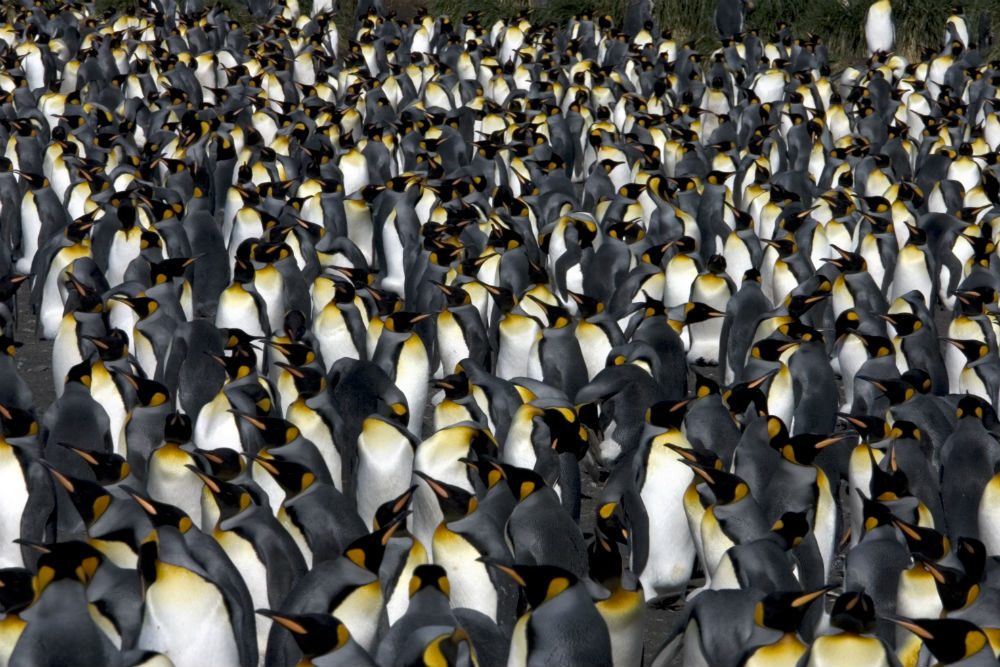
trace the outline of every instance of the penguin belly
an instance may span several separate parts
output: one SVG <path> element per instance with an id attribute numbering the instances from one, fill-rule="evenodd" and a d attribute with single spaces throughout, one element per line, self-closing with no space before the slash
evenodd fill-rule
<path id="1" fill-rule="evenodd" d="M 443 372 L 448 375 L 453 372 L 459 362 L 470 356 L 470 351 L 463 332 L 456 319 L 449 311 L 445 310 L 439 316 L 437 322 L 437 332 L 438 350 L 440 355 Z"/>
<path id="2" fill-rule="evenodd" d="M 72 314 L 68 314 L 63 317 L 56 335 L 52 352 L 52 369 L 53 383 L 56 399 L 62 395 L 66 377 L 70 368 L 83 361 L 78 345 L 77 322 Z"/>
<path id="3" fill-rule="evenodd" d="M 614 667 L 641 667 L 643 654 L 643 633 L 645 613 L 645 600 L 641 590 L 629 591 L 618 587 L 609 598 L 597 602 L 595 606 L 607 625 L 610 637 Z"/>
<path id="4" fill-rule="evenodd" d="M 202 667 L 209 664 L 218 667 L 240 667 L 239 653 L 226 603 L 218 588 L 190 570 L 160 561 L 156 566 L 157 578 L 146 592 L 142 625 L 137 645 L 145 649 L 164 653 L 176 667 Z"/>
<path id="5" fill-rule="evenodd" d="M 433 562 L 446 570 L 451 588 L 451 605 L 456 608 L 469 608 L 483 613 L 492 620 L 497 621 L 498 595 L 486 565 L 478 560 L 483 554 L 462 536 L 449 530 L 442 524 L 434 533 L 432 552 Z"/>
<path id="6" fill-rule="evenodd" d="M 527 375 L 530 352 L 540 331 L 538 324 L 531 317 L 509 316 L 499 323 L 500 334 L 497 359 L 495 372 L 497 377 L 506 380 Z"/>
<path id="7" fill-rule="evenodd" d="M 396 385 L 406 397 L 409 408 L 409 418 L 408 427 L 411 433 L 418 435 L 422 432 L 424 414 L 428 390 L 428 382 L 430 375 L 430 367 L 426 349 L 422 342 L 416 334 L 412 334 L 404 343 L 397 362 L 394 380 Z"/>
<path id="8" fill-rule="evenodd" d="M 103 407 L 109 418 L 109 428 L 114 452 L 122 456 L 126 454 L 121 445 L 121 439 L 122 431 L 128 415 L 128 410 L 116 385 L 113 378 L 103 364 L 94 364 L 90 392 L 95 401 Z"/>
<path id="9" fill-rule="evenodd" d="M 406 560 L 398 576 L 396 585 L 389 594 L 389 598 L 385 605 L 389 624 L 391 625 L 405 614 L 410 600 L 408 584 L 412 578 L 414 570 L 419 566 L 429 562 L 426 551 L 420 543 L 414 540 L 412 547 L 408 550 Z"/>
<path id="10" fill-rule="evenodd" d="M 693 473 L 688 467 L 665 455 L 651 455 L 646 472 L 646 481 L 639 494 L 647 511 L 649 552 L 645 566 L 639 575 L 647 600 L 682 589 L 687 584 L 693 570 L 695 550 L 687 523 L 687 517 L 683 509 L 683 495 L 691 481 Z M 655 440 L 652 447 L 659 445 Z"/>
<path id="11" fill-rule="evenodd" d="M 886 650 L 881 641 L 874 637 L 835 635 L 828 635 L 816 638 L 811 648 L 807 667 L 841 667 L 848 664 L 854 667 L 889 667 L 890 663 L 886 654 Z"/>
<path id="12" fill-rule="evenodd" d="M 21 537 L 20 530 L 22 516 L 28 501 L 29 494 L 22 469 L 13 448 L 7 445 L 0 445 L 0 489 L 3 489 L 4 499 L 0 506 L 0 567 L 24 567 L 20 546 L 12 541 Z"/>
<path id="13" fill-rule="evenodd" d="M 356 642 L 370 653 L 374 652 L 381 614 L 384 607 L 383 595 L 381 591 L 380 582 L 377 580 L 371 583 L 357 588 L 345 597 L 332 613 L 345 624 Z"/>
<path id="14" fill-rule="evenodd" d="M 208 449 L 224 447 L 238 451 L 242 451 L 240 434 L 233 415 L 227 411 L 232 409 L 228 399 L 221 390 L 215 397 L 200 410 L 194 425 L 193 441 L 199 448 Z"/>
<path id="15" fill-rule="evenodd" d="M 361 358 L 346 321 L 341 310 L 332 304 L 323 309 L 314 321 L 312 329 L 317 341 L 321 356 L 328 369 L 338 360 L 344 358 L 357 359 Z"/>
<path id="16" fill-rule="evenodd" d="M 281 603 L 280 600 L 270 601 L 268 596 L 267 577 L 267 569 L 251 543 L 232 531 L 216 530 L 212 534 L 229 557 L 245 583 L 250 594 L 254 609 L 270 608 Z M 260 665 L 263 664 L 271 622 L 268 618 L 255 613 L 255 627 Z"/>
<path id="17" fill-rule="evenodd" d="M 342 461 L 340 453 L 333 441 L 331 431 L 318 413 L 304 405 L 293 405 L 287 415 L 287 419 L 298 427 L 303 437 L 313 443 L 319 452 L 329 472 L 335 487 L 339 490 L 343 489 L 343 481 Z"/>

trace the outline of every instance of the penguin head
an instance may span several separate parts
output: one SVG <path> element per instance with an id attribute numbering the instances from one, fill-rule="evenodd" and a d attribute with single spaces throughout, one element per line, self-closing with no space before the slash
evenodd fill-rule
<path id="1" fill-rule="evenodd" d="M 504 565 L 494 560 L 484 557 L 479 559 L 510 577 L 521 587 L 525 594 L 527 602 L 532 609 L 536 609 L 546 602 L 553 599 L 576 584 L 578 580 L 575 575 L 559 567 L 551 565 L 528 565 L 522 564 Z"/>
<path id="2" fill-rule="evenodd" d="M 771 528 L 771 533 L 781 540 L 786 551 L 799 546 L 812 529 L 807 512 L 793 512 L 789 511 L 782 514 L 775 522 Z"/>
<path id="3" fill-rule="evenodd" d="M 601 584 L 610 589 L 620 582 L 624 572 L 624 562 L 619 548 L 615 540 L 608 540 L 597 534 L 588 546 L 588 574 L 592 580 Z"/>
<path id="4" fill-rule="evenodd" d="M 271 619 L 276 623 L 289 631 L 303 655 L 308 660 L 335 652 L 346 645 L 351 637 L 349 630 L 340 620 L 329 614 L 297 614 L 260 609 L 255 612 Z"/>
<path id="5" fill-rule="evenodd" d="M 191 418 L 183 413 L 175 412 L 168 415 L 165 421 L 164 430 L 164 440 L 171 443 L 182 444 L 189 442 L 193 434 L 193 428 Z"/>
<path id="6" fill-rule="evenodd" d="M 585 426 L 581 423 L 579 415 L 574 408 L 565 406 L 544 407 L 542 419 L 549 430 L 551 442 L 551 448 L 558 453 L 573 453 L 579 461 L 586 455 L 589 445 L 589 435 Z"/>
<path id="7" fill-rule="evenodd" d="M 586 319 L 596 316 L 604 312 L 605 306 L 603 302 L 596 298 L 585 294 L 569 291 L 569 295 L 577 305 L 581 318 Z"/>
<path id="8" fill-rule="evenodd" d="M 113 452 L 81 449 L 64 443 L 55 443 L 75 454 L 86 464 L 93 474 L 98 484 L 104 486 L 119 483 L 130 475 L 130 467 L 126 459 L 120 455 Z"/>
<path id="9" fill-rule="evenodd" d="M 692 399 L 685 399 L 681 400 L 671 400 L 659 401 L 647 409 L 645 419 L 651 425 L 669 429 L 680 429 L 690 403 Z"/>
<path id="10" fill-rule="evenodd" d="M 908 630 L 921 639 L 926 647 L 941 664 L 956 663 L 976 655 L 985 648 L 989 648 L 988 639 L 984 631 L 971 622 L 963 619 L 951 618 L 927 619 L 909 619 L 901 617 L 890 617 L 891 621 Z"/>
<path id="11" fill-rule="evenodd" d="M 120 370 L 114 367 L 109 367 L 113 375 L 122 378 L 135 392 L 141 407 L 158 407 L 167 403 L 170 397 L 167 388 L 159 382 L 135 375 L 129 372 Z"/>
<path id="12" fill-rule="evenodd" d="M 444 389 L 446 400 L 456 401 L 468 396 L 471 386 L 468 377 L 464 371 L 459 370 L 458 372 L 433 381 L 432 385 L 439 389 Z"/>
<path id="13" fill-rule="evenodd" d="M 878 379 L 858 373 L 855 378 L 867 382 L 875 387 L 882 395 L 886 397 L 891 405 L 897 405 L 909 400 L 916 394 L 916 390 L 908 383 L 901 379 L 887 378 Z"/>
<path id="14" fill-rule="evenodd" d="M 931 528 L 923 527 L 908 523 L 897 517 L 893 517 L 892 523 L 898 529 L 905 539 L 911 554 L 918 556 L 923 560 L 939 561 L 951 552 L 951 542 L 947 536 Z"/>
<path id="15" fill-rule="evenodd" d="M 405 519 L 405 515 L 401 515 L 391 522 L 366 535 L 359 538 L 345 548 L 343 556 L 359 567 L 377 575 L 385 553 L 386 547 L 394 533 L 398 530 Z"/>
<path id="16" fill-rule="evenodd" d="M 858 253 L 847 251 L 831 244 L 831 246 L 838 254 L 840 258 L 829 258 L 822 260 L 838 268 L 841 272 L 846 274 L 863 272 L 867 270 L 867 263 L 863 256 Z"/>
<path id="17" fill-rule="evenodd" d="M 942 340 L 957 349 L 965 358 L 967 364 L 971 364 L 981 359 L 990 353 L 990 348 L 985 342 L 973 339 L 964 339 L 962 340 L 944 337 Z"/>
<path id="18" fill-rule="evenodd" d="M 264 341 L 266 345 L 279 352 L 284 356 L 288 363 L 278 362 L 295 377 L 299 377 L 294 373 L 291 373 L 289 366 L 296 367 L 304 367 L 316 361 L 316 353 L 308 343 L 298 342 L 292 339 L 288 342 L 280 342 L 272 340 L 268 340 Z"/>
<path id="19" fill-rule="evenodd" d="M 986 306 L 995 303 L 998 297 L 996 290 L 989 286 L 984 285 L 969 289 L 957 290 L 954 293 L 958 302 L 960 309 L 963 314 L 972 316 L 982 314 L 985 310 Z"/>
<path id="20" fill-rule="evenodd" d="M 150 274 L 150 278 L 153 285 L 163 284 L 178 278 L 183 278 L 185 274 L 185 270 L 193 264 L 198 258 L 173 257 L 159 262 L 149 262 Z"/>
<path id="21" fill-rule="evenodd" d="M 827 284 L 821 283 L 820 287 L 824 289 L 810 294 L 792 294 L 787 297 L 785 302 L 785 306 L 789 315 L 793 318 L 800 318 L 814 306 L 830 296 L 828 289 L 826 290 Z"/>
<path id="22" fill-rule="evenodd" d="M 879 316 L 893 326 L 897 334 L 902 337 L 906 337 L 923 329 L 924 323 L 918 316 L 912 313 L 904 312 L 898 312 Z"/>
<path id="23" fill-rule="evenodd" d="M 877 416 L 867 415 L 852 415 L 844 413 L 838 413 L 839 417 L 848 423 L 859 436 L 862 442 L 876 442 L 890 437 L 890 429 L 887 421 L 883 418 Z"/>
<path id="24" fill-rule="evenodd" d="M 0 432 L 5 440 L 24 437 L 34 436 L 38 434 L 39 426 L 33 414 L 25 410 L 12 406 L 7 406 L 0 402 Z"/>
<path id="25" fill-rule="evenodd" d="M 888 356 L 894 354 L 895 350 L 893 343 L 887 338 L 883 336 L 864 334 L 860 332 L 854 332 L 854 335 L 858 337 L 867 353 L 872 358 L 879 358 Z"/>
<path id="26" fill-rule="evenodd" d="M 243 486 L 223 481 L 203 472 L 195 465 L 189 464 L 184 467 L 192 471 L 202 482 L 212 495 L 219 510 L 219 523 L 235 517 L 254 504 L 253 498 L 248 490 Z"/>
<path id="27" fill-rule="evenodd" d="M 23 346 L 23 343 L 15 340 L 5 335 L 0 334 L 0 353 L 12 358 L 16 356 L 17 349 Z"/>
<path id="28" fill-rule="evenodd" d="M 147 318 L 158 310 L 159 304 L 156 300 L 143 294 L 135 296 L 130 296 L 126 294 L 116 294 L 109 297 L 113 300 L 123 303 L 128 306 L 142 319 Z"/>
<path id="29" fill-rule="evenodd" d="M 6 615 L 16 614 L 29 606 L 34 601 L 33 574 L 25 568 L 11 567 L 0 569 L 0 611 Z"/>
<path id="30" fill-rule="evenodd" d="M 980 576 L 973 571 L 969 572 L 946 566 L 917 554 L 913 555 L 933 577 L 943 609 L 948 612 L 961 610 L 975 602 L 980 592 Z"/>
<path id="31" fill-rule="evenodd" d="M 542 310 L 546 318 L 546 322 L 545 326 L 558 329 L 563 328 L 572 323 L 572 318 L 569 312 L 563 307 L 550 304 L 529 293 L 527 297 L 536 303 Z"/>
<path id="32" fill-rule="evenodd" d="M 459 285 L 454 285 L 450 286 L 436 281 L 431 282 L 444 294 L 446 302 L 448 308 L 454 308 L 471 303 L 471 298 L 466 290 Z"/>
<path id="33" fill-rule="evenodd" d="M 959 419 L 968 418 L 973 418 L 982 421 L 989 419 L 995 421 L 996 417 L 992 407 L 985 400 L 978 396 L 967 394 L 960 399 L 956 408 L 956 415 Z"/>
<path id="34" fill-rule="evenodd" d="M 48 470 L 53 480 L 66 491 L 85 525 L 89 527 L 102 517 L 109 507 L 112 501 L 111 495 L 100 484 L 90 481 L 69 476 L 62 473 L 49 463 L 43 460 L 43 464 Z"/>
<path id="35" fill-rule="evenodd" d="M 720 318 L 725 317 L 725 313 L 721 312 L 702 302 L 690 302 L 684 305 L 684 324 L 688 326 L 694 324 L 704 322 L 714 318 Z"/>
<path id="36" fill-rule="evenodd" d="M 252 425 L 260 434 L 266 447 L 272 448 L 281 447 L 294 441 L 301 436 L 298 426 L 280 417 L 272 417 L 251 415 L 234 409 L 229 410 L 240 419 Z"/>
<path id="37" fill-rule="evenodd" d="M 103 361 L 113 361 L 125 358 L 128 353 L 129 339 L 127 334 L 120 329 L 115 328 L 110 331 L 104 336 L 91 336 L 83 335 L 80 337 L 91 342 L 97 350 L 100 357 Z"/>
<path id="38" fill-rule="evenodd" d="M 427 313 L 418 313 L 400 311 L 389 314 L 385 319 L 385 326 L 388 331 L 399 333 L 407 333 L 411 332 L 418 322 L 428 318 L 431 315 Z"/>
<path id="39" fill-rule="evenodd" d="M 469 515 L 476 509 L 478 502 L 475 495 L 461 488 L 435 479 L 419 470 L 413 472 L 424 481 L 434 494 L 444 517 L 445 522 L 455 521 Z"/>
<path id="40" fill-rule="evenodd" d="M 417 565 L 414 570 L 409 583 L 409 597 L 412 598 L 423 590 L 433 590 L 442 594 L 446 597 L 450 597 L 450 585 L 446 570 L 439 565 L 429 564 Z"/>
<path id="41" fill-rule="evenodd" d="M 690 467 L 696 475 L 704 481 L 711 490 L 715 505 L 726 505 L 738 502 L 751 494 L 748 484 L 741 478 L 736 475 L 717 469 L 705 469 L 699 464 L 691 463 L 682 457 L 681 461 Z"/>
<path id="42" fill-rule="evenodd" d="M 91 366 L 89 362 L 83 361 L 71 367 L 68 371 L 65 379 L 66 385 L 77 384 L 89 388 L 91 384 Z"/>
<path id="43" fill-rule="evenodd" d="M 503 463 L 491 462 L 495 469 L 501 472 L 516 500 L 522 501 L 547 486 L 543 478 L 535 471 L 527 468 L 523 468 Z"/>
<path id="44" fill-rule="evenodd" d="M 894 518 L 888 507 L 881 503 L 868 497 L 859 489 L 855 489 L 862 501 L 862 524 L 864 532 L 868 533 L 883 526 L 891 525 Z"/>
<path id="45" fill-rule="evenodd" d="M 834 627 L 849 633 L 858 634 L 865 634 L 871 632 L 874 628 L 877 621 L 874 602 L 871 597 L 862 590 L 853 592 L 845 592 L 836 599 L 830 613 L 830 624 Z"/>
<path id="46" fill-rule="evenodd" d="M 296 496 L 305 491 L 316 482 L 317 476 L 303 464 L 268 452 L 263 452 L 252 460 L 267 472 L 290 498 Z M 239 500 L 240 509 L 245 509 L 246 499 L 239 493 L 247 491 L 239 487 L 229 490 L 228 500 L 235 499 Z"/>
<path id="47" fill-rule="evenodd" d="M 812 603 L 823 596 L 831 587 L 825 587 L 814 591 L 806 592 L 797 591 L 793 592 L 771 593 L 767 595 L 756 604 L 754 614 L 754 620 L 757 625 L 787 633 L 796 633 Z"/>
<path id="48" fill-rule="evenodd" d="M 767 398 L 761 388 L 766 382 L 779 371 L 776 369 L 750 381 L 735 384 L 724 391 L 722 397 L 730 412 L 735 417 L 743 416 L 752 405 L 756 415 L 763 416 L 767 414 Z"/>
<path id="49" fill-rule="evenodd" d="M 163 528 L 172 528 L 183 534 L 195 526 L 189 516 L 182 510 L 173 505 L 156 501 L 132 488 L 124 486 L 122 488 L 129 494 L 146 515 L 154 529 L 145 542 L 155 542 L 158 536 L 157 530 Z"/>
<path id="50" fill-rule="evenodd" d="M 754 343 L 750 350 L 750 356 L 754 359 L 771 362 L 780 362 L 786 354 L 797 349 L 801 344 L 800 342 L 772 336 L 761 340 Z"/>
<path id="51" fill-rule="evenodd" d="M 966 578 L 977 582 L 980 580 L 985 569 L 987 553 L 984 543 L 977 539 L 965 537 L 959 537 L 956 551 L 956 555 L 963 567 Z"/>
<path id="52" fill-rule="evenodd" d="M 32 584 L 36 599 L 41 596 L 46 588 L 55 581 L 64 580 L 73 580 L 85 584 L 91 580 L 104 560 L 103 556 L 98 550 L 84 542 L 75 540 L 48 544 L 42 544 L 19 541 L 19 543 L 29 546 L 41 554 L 38 559 Z"/>
<path id="53" fill-rule="evenodd" d="M 926 370 L 919 368 L 910 368 L 902 374 L 901 379 L 912 387 L 918 394 L 930 394 L 933 388 L 933 383 L 929 374 Z"/>
<path id="54" fill-rule="evenodd" d="M 307 399 L 312 398 L 319 395 L 326 390 L 326 379 L 324 374 L 314 368 L 306 366 L 298 366 L 281 362 L 275 362 L 275 365 L 284 369 L 292 376 L 295 388 L 298 393 L 300 398 Z M 308 354 L 313 354 L 310 350 Z"/>
<path id="55" fill-rule="evenodd" d="M 395 523 L 399 523 L 401 530 L 405 530 L 405 524 L 400 523 L 401 519 L 407 515 L 417 485 L 413 485 L 397 497 L 385 502 L 378 507 L 373 518 L 373 530 L 377 530 L 385 526 Z"/>
<path id="56" fill-rule="evenodd" d="M 595 508 L 595 527 L 596 533 L 595 538 L 599 541 L 608 542 L 616 544 L 627 544 L 629 533 L 623 508 L 620 502 L 608 501 Z"/>

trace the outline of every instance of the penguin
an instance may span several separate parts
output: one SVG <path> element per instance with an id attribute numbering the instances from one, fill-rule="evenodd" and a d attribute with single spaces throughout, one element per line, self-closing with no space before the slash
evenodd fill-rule
<path id="1" fill-rule="evenodd" d="M 249 592 L 240 575 L 219 545 L 195 527 L 187 516 L 171 506 L 161 504 L 133 493 L 133 497 L 154 524 L 154 529 L 140 545 L 139 567 L 144 593 L 144 606 L 138 645 L 163 653 L 176 665 L 200 664 L 210 649 L 213 660 L 219 663 L 249 667 L 257 663 L 257 643 L 254 631 L 253 609 Z M 195 603 L 203 610 L 198 616 L 197 632 L 205 634 L 210 640 L 189 643 L 195 630 L 190 625 L 190 613 Z M 188 602 L 179 615 L 176 600 L 178 596 Z"/>
<path id="2" fill-rule="evenodd" d="M 300 577 L 305 574 L 306 565 L 302 552 L 266 506 L 256 503 L 247 489 L 193 470 L 213 497 L 219 509 L 219 517 L 212 529 L 212 535 L 238 570 L 247 586 L 255 608 L 263 608 L 285 598 Z M 266 651 L 266 620 L 258 616 L 256 626 L 257 649 L 260 655 Z"/>
<path id="3" fill-rule="evenodd" d="M 591 667 L 605 667 L 613 665 L 611 643 L 606 625 L 597 611 L 584 586 L 572 573 L 553 565 L 505 565 L 491 561 L 489 564 L 515 581 L 523 590 L 529 609 L 519 617 L 513 631 L 507 664 L 518 666 L 553 662 Z"/>
<path id="4" fill-rule="evenodd" d="M 257 613 L 270 619 L 275 623 L 291 633 L 304 658 L 300 663 L 308 666 L 325 665 L 332 667 L 346 667 L 356 665 L 360 667 L 375 667 L 376 663 L 352 638 L 346 626 L 334 616 L 319 613 L 303 614 L 284 613 L 267 609 L 258 609 Z"/>
<path id="5" fill-rule="evenodd" d="M 876 619 L 874 605 L 871 598 L 861 591 L 844 593 L 835 600 L 830 615 L 830 625 L 839 632 L 819 636 L 812 643 L 799 664 L 812 665 L 839 664 L 847 655 L 853 664 L 862 665 L 888 665 L 892 667 L 898 666 L 899 662 L 895 655 L 883 641 L 869 634 L 873 628 Z"/>
<path id="6" fill-rule="evenodd" d="M 39 545 L 43 555 L 39 558 L 37 571 L 32 580 L 35 600 L 24 614 L 25 625 L 10 655 L 9 665 L 56 665 L 81 660 L 96 664 L 121 665 L 121 658 L 114 644 L 101 630 L 89 613 L 86 586 L 95 575 L 101 561 L 99 553 L 81 542 L 63 542 L 50 547 Z M 53 634 L 53 628 L 59 628 L 60 634 Z"/>

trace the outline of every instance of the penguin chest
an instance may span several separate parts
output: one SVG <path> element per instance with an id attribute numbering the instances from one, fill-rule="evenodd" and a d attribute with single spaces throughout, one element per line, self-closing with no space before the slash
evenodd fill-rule
<path id="1" fill-rule="evenodd" d="M 292 519 L 283 503 L 279 508 L 276 517 L 279 523 L 288 533 L 298 547 L 303 556 L 308 570 L 312 568 L 313 555 L 308 540 L 302 530 Z"/>
<path id="2" fill-rule="evenodd" d="M 261 326 L 258 308 L 253 296 L 240 285 L 236 284 L 227 288 L 221 295 L 217 311 L 215 325 L 220 328 L 239 328 L 251 335 L 261 336 L 265 334 Z"/>
<path id="3" fill-rule="evenodd" d="M 775 643 L 758 648 L 745 663 L 745 667 L 794 667 L 808 648 L 793 634 L 786 634 Z"/>
<path id="4" fill-rule="evenodd" d="M 498 606 L 498 594 L 486 566 L 478 560 L 483 554 L 463 536 L 450 530 L 442 523 L 435 531 L 432 544 L 432 557 L 434 563 L 442 566 L 447 571 L 450 584 L 452 605 L 456 607 L 466 607 L 482 612 L 496 622 Z"/>
<path id="5" fill-rule="evenodd" d="M 0 444 L 0 489 L 3 489 L 4 498 L 0 506 L 0 563 L 4 567 L 23 567 L 20 546 L 12 541 L 21 537 L 21 521 L 28 499 L 28 489 L 22 468 L 13 448 L 5 444 Z"/>
<path id="6" fill-rule="evenodd" d="M 199 413 L 194 426 L 194 442 L 201 448 L 209 448 L 226 447 L 238 451 L 242 450 L 240 435 L 237 425 L 232 414 L 228 412 L 232 407 L 228 399 L 223 391 L 219 391 L 211 401 L 203 406 Z"/>
<path id="7" fill-rule="evenodd" d="M 245 583 L 252 599 L 254 609 L 269 608 L 282 602 L 281 600 L 270 601 L 268 595 L 266 564 L 261 559 L 251 543 L 234 531 L 217 529 L 213 531 L 213 536 L 229 557 Z M 259 655 L 264 654 L 271 621 L 265 617 L 255 614 L 256 633 Z"/>
<path id="8" fill-rule="evenodd" d="M 284 295 L 284 281 L 280 272 L 274 267 L 269 265 L 257 271 L 254 276 L 254 287 L 266 306 L 269 327 L 271 331 L 280 331 L 282 325 L 286 307 Z"/>
<path id="9" fill-rule="evenodd" d="M 407 553 L 406 560 L 396 580 L 395 585 L 389 593 L 389 598 L 386 604 L 386 608 L 388 620 L 391 625 L 405 614 L 409 603 L 409 583 L 412 578 L 414 570 L 419 566 L 429 562 L 426 550 L 419 541 L 413 540 L 412 546 Z"/>
<path id="10" fill-rule="evenodd" d="M 146 649 L 164 653 L 178 667 L 200 667 L 207 664 L 229 667 L 240 667 L 239 653 L 230 617 L 221 591 L 213 584 L 185 568 L 162 562 L 156 564 L 156 579 L 146 592 L 142 624 L 137 645 Z"/>
<path id="11" fill-rule="evenodd" d="M 693 540 L 687 524 L 687 517 L 683 507 L 683 496 L 694 475 L 689 468 L 677 461 L 674 452 L 662 446 L 662 436 L 653 441 L 646 468 L 645 481 L 640 491 L 641 500 L 647 509 L 649 554 L 640 578 L 648 598 L 668 593 L 687 584 L 692 570 L 695 553 Z"/>
<path id="12" fill-rule="evenodd" d="M 200 479 L 186 466 L 195 464 L 194 459 L 186 452 L 175 445 L 169 444 L 155 451 L 150 457 L 148 473 L 147 491 L 152 498 L 178 507 L 187 513 L 195 525 L 201 525 L 202 517 L 200 498 L 203 485 Z"/>
<path id="13" fill-rule="evenodd" d="M 287 415 L 287 419 L 298 427 L 303 436 L 317 447 L 327 467 L 335 486 L 338 490 L 342 489 L 342 462 L 340 452 L 334 444 L 331 430 L 319 414 L 301 401 L 297 401 L 290 406 Z"/>
<path id="14" fill-rule="evenodd" d="M 380 420 L 370 419 L 365 421 L 358 439 L 357 497 L 358 511 L 365 525 L 370 525 L 379 506 L 383 503 L 396 497 L 407 489 L 411 483 L 414 454 L 410 442 L 393 426 Z"/>
<path id="15" fill-rule="evenodd" d="M 529 611 L 519 618 L 516 623 L 512 633 L 510 647 L 508 657 L 507 667 L 527 667 L 529 655 L 528 636 L 528 626 L 531 616 Z"/>
<path id="16" fill-rule="evenodd" d="M 430 365 L 426 349 L 422 341 L 417 334 L 411 334 L 402 344 L 396 363 L 394 378 L 396 384 L 406 397 L 410 411 L 409 428 L 412 433 L 420 434 L 422 427 L 422 420 L 427 394 L 427 387 L 430 374 Z"/>
<path id="17" fill-rule="evenodd" d="M 116 232 L 111 245 L 108 260 L 107 278 L 109 285 L 115 286 L 123 282 L 125 272 L 130 263 L 140 255 L 141 228 L 135 226 L 127 231 L 121 230 Z"/>
<path id="18" fill-rule="evenodd" d="M 714 511 L 714 507 L 710 507 L 704 513 L 700 527 L 700 535 L 704 557 L 704 567 L 710 576 L 717 568 L 723 556 L 734 543 L 732 539 L 725 533 Z"/>
<path id="19" fill-rule="evenodd" d="M 55 339 L 52 352 L 52 374 L 56 397 L 62 396 L 66 376 L 71 367 L 81 362 L 82 358 L 78 345 L 77 322 L 73 314 L 66 314 L 61 321 Z"/>
<path id="20" fill-rule="evenodd" d="M 645 616 L 645 600 L 641 590 L 629 591 L 617 586 L 608 599 L 596 602 L 595 606 L 607 626 L 610 635 L 614 665 L 638 667 L 642 664 L 642 635 Z"/>
<path id="21" fill-rule="evenodd" d="M 375 647 L 375 641 L 384 604 L 380 581 L 376 580 L 369 584 L 358 587 L 344 598 L 342 602 L 330 612 L 346 625 L 355 641 L 367 651 L 372 652 Z"/>
<path id="22" fill-rule="evenodd" d="M 540 331 L 539 325 L 532 318 L 516 315 L 509 315 L 499 324 L 499 345 L 496 369 L 497 376 L 506 380 L 527 374 L 529 354 Z"/>
<path id="23" fill-rule="evenodd" d="M 330 304 L 321 311 L 313 323 L 313 332 L 317 339 L 322 357 L 328 368 L 339 359 L 344 358 L 359 359 L 360 355 L 349 328 L 343 311 L 334 304 Z"/>
<path id="24" fill-rule="evenodd" d="M 437 337 L 443 372 L 448 373 L 453 372 L 457 364 L 462 360 L 469 357 L 470 351 L 463 332 L 457 320 L 450 311 L 446 310 L 439 314 L 437 321 Z"/>
<path id="25" fill-rule="evenodd" d="M 611 340 L 602 328 L 587 321 L 581 321 L 576 330 L 576 336 L 587 369 L 588 379 L 593 379 L 595 375 L 605 368 L 607 356 L 612 348 Z"/>
<path id="26" fill-rule="evenodd" d="M 807 667 L 840 667 L 844 665 L 851 665 L 855 667 L 889 667 L 890 663 L 887 657 L 885 649 L 881 641 L 873 637 L 869 637 L 843 634 L 822 636 L 818 638 L 813 642 Z"/>
<path id="27" fill-rule="evenodd" d="M 73 245 L 59 250 L 52 259 L 45 277 L 39 315 L 44 337 L 50 339 L 54 338 L 58 331 L 59 324 L 63 318 L 64 302 L 60 290 L 63 271 L 78 259 L 90 256 L 90 246 L 78 245 Z"/>
<path id="28" fill-rule="evenodd" d="M 115 454 L 126 455 L 120 446 L 122 431 L 128 412 L 122 396 L 117 387 L 111 375 L 103 363 L 93 365 L 90 392 L 95 401 L 104 409 L 109 418 L 109 428 Z"/>
<path id="29" fill-rule="evenodd" d="M 1000 553 L 1000 502 L 1000 476 L 993 476 L 985 487 L 980 498 L 978 512 L 979 537 L 983 542 L 989 555 Z"/>
<path id="30" fill-rule="evenodd" d="M 18 616 L 14 614 L 9 614 L 0 621 L 0 665 L 8 665 L 12 653 L 26 626 L 26 622 Z"/>

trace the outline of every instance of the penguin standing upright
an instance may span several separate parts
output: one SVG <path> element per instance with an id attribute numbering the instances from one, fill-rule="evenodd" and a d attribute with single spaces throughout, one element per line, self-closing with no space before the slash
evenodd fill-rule
<path id="1" fill-rule="evenodd" d="M 877 0 L 869 7 L 865 25 L 865 37 L 869 54 L 888 53 L 893 50 L 895 43 L 895 25 L 892 13 L 892 6 L 890 0 Z"/>

